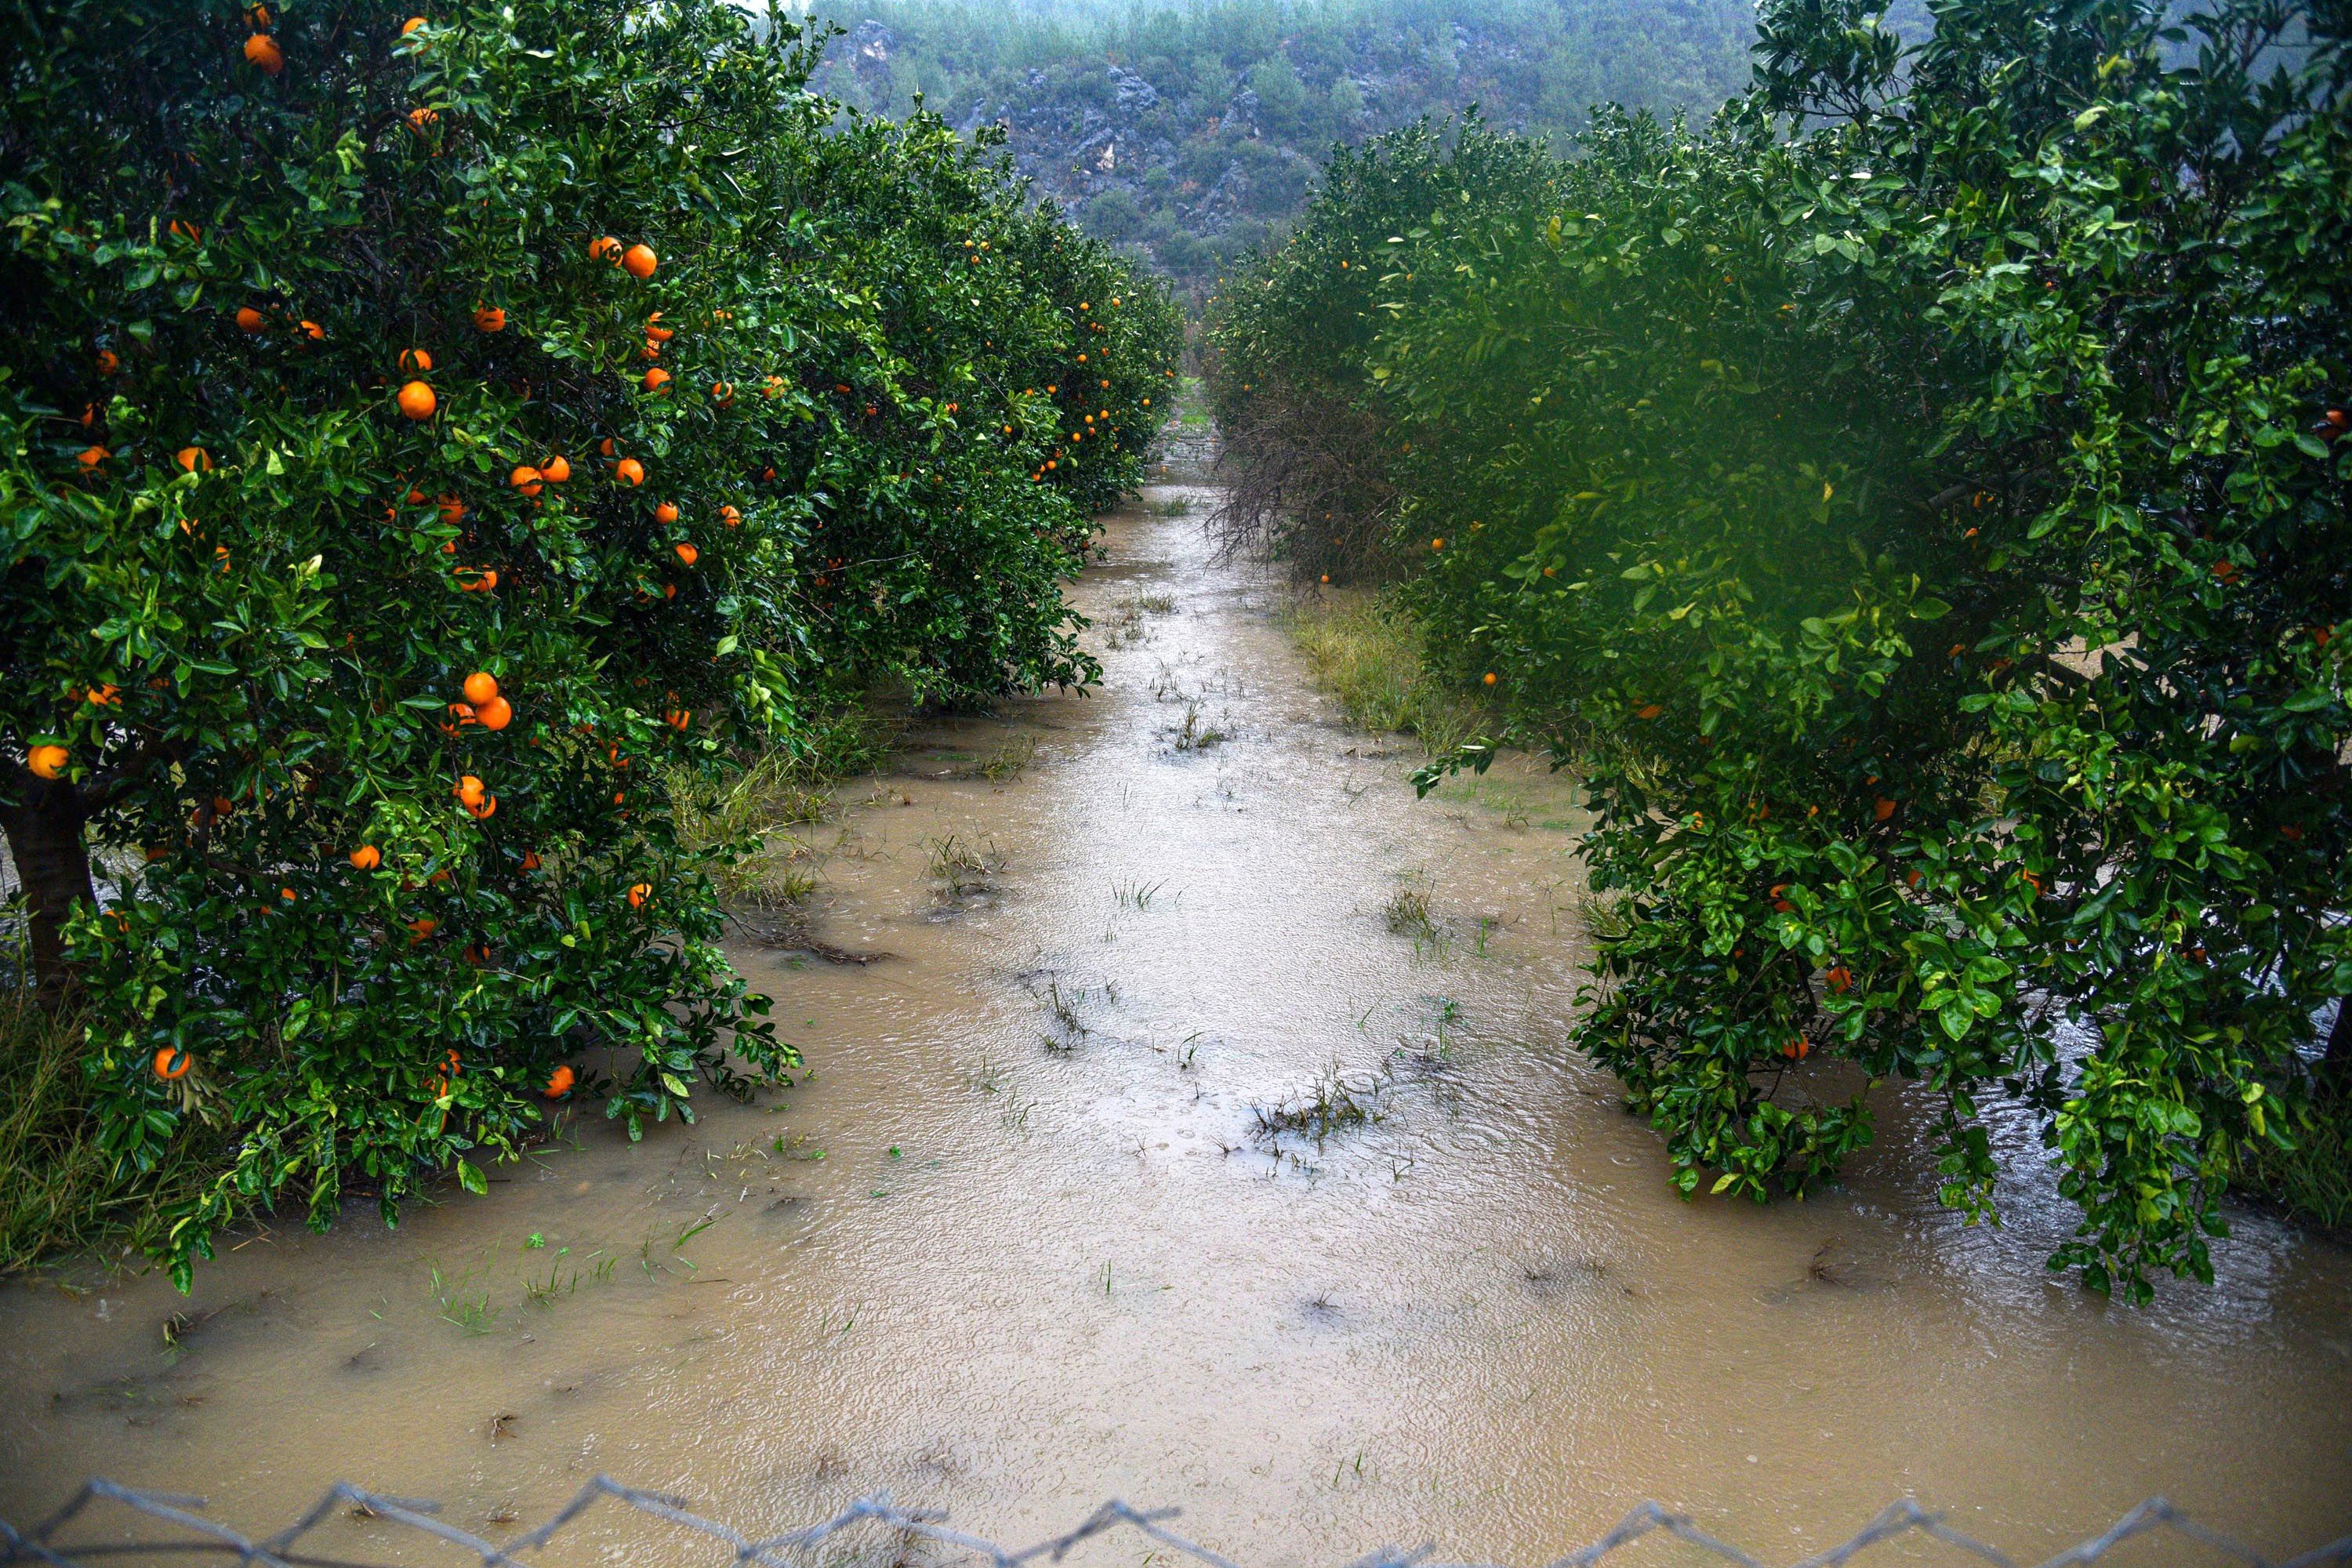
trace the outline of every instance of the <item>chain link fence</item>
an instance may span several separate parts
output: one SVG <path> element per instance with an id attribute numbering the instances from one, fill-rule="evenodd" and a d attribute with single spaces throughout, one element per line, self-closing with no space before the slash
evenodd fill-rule
<path id="1" fill-rule="evenodd" d="M 348 1557 L 317 1555 L 303 1549 L 313 1534 L 340 1513 L 383 1522 L 431 1538 L 488 1568 L 523 1568 L 519 1554 L 535 1552 L 604 1499 L 687 1532 L 692 1554 L 662 1560 L 721 1562 L 776 1568 L 810 1568 L 815 1547 L 855 1527 L 928 1542 L 1004 1568 L 1020 1568 L 1041 1558 L 1057 1562 L 1081 1542 L 1125 1528 L 1211 1568 L 1239 1568 L 1232 1560 L 1165 1528 L 1179 1510 L 1142 1510 L 1118 1500 L 1106 1502 L 1066 1533 L 1015 1550 L 949 1528 L 941 1512 L 898 1508 L 886 1493 L 856 1500 L 825 1521 L 760 1540 L 691 1511 L 679 1498 L 627 1486 L 600 1474 L 543 1523 L 497 1543 L 435 1518 L 436 1505 L 338 1483 L 286 1528 L 257 1541 L 204 1515 L 202 1498 L 134 1489 L 95 1479 L 49 1519 L 23 1531 L 0 1520 L 0 1563 L 34 1563 L 76 1568 L 129 1561 L 227 1558 L 278 1568 L 368 1568 Z M 2048 1558 L 2039 1568 L 2091 1563 L 2133 1538 L 2162 1532 L 2251 1568 L 2308 1568 L 2352 1563 L 2352 1535 L 2277 1563 L 2195 1521 L 2159 1498 L 2142 1502 L 2101 1533 Z M 1948 1526 L 1941 1516 L 1906 1498 L 1888 1506 L 1852 1537 L 1790 1567 L 1833 1568 L 1886 1542 L 1914 1535 L 1929 1537 L 1998 1568 L 2021 1568 L 2001 1551 Z M 1591 1543 L 1548 1563 L 1544 1568 L 1585 1568 L 1654 1533 L 1664 1533 L 1739 1568 L 1766 1568 L 1766 1561 L 1703 1530 L 1687 1516 L 1645 1501 Z M 97 1504 L 114 1504 L 177 1528 L 173 1535 L 76 1545 L 59 1538 Z M 1346 1568 L 1489 1568 L 1440 1562 L 1432 1544 L 1408 1551 L 1387 1547 L 1359 1559 Z"/>

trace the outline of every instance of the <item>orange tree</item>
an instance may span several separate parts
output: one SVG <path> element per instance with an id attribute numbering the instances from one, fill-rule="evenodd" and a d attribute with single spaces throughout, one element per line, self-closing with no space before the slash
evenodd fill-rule
<path id="1" fill-rule="evenodd" d="M 1031 475 L 1063 489 L 1083 512 L 1107 510 L 1140 479 L 1145 455 L 1174 395 L 1181 314 L 1162 279 L 1137 279 L 1105 247 L 1079 237 L 1048 204 L 1016 224 L 1006 243 L 1014 286 L 1030 293 L 1041 310 L 1032 325 L 1031 348 L 1017 367 L 1023 383 L 1016 427 L 1027 431 L 1038 452 Z"/>
<path id="2" fill-rule="evenodd" d="M 935 115 L 919 112 L 901 124 L 845 114 L 835 133 L 772 147 L 781 191 L 827 212 L 820 244 L 795 251 L 780 286 L 794 296 L 826 288 L 856 308 L 843 327 L 803 344 L 796 397 L 803 413 L 783 434 L 798 465 L 797 503 L 809 532 L 800 587 L 824 680 L 856 685 L 887 674 L 923 697 L 956 702 L 1004 689 L 1092 679 L 1056 589 L 1093 537 L 1091 517 L 1134 486 L 1165 408 L 1181 326 L 1164 281 L 1137 278 L 1105 247 L 1071 228 L 1048 208 L 1029 208 L 1004 163 L 983 157 L 1001 132 L 967 145 Z"/>
<path id="3" fill-rule="evenodd" d="M 1451 131 L 1426 121 L 1355 147 L 1336 147 L 1318 195 L 1282 248 L 1258 258 L 1209 301 L 1205 362 L 1212 410 L 1237 462 L 1220 521 L 1234 537 L 1260 543 L 1303 579 L 1391 575 L 1399 562 L 1390 530 L 1396 521 L 1404 446 L 1366 395 L 1365 365 L 1381 330 L 1416 292 L 1444 286 L 1443 278 L 1423 282 L 1412 263 L 1400 260 L 1463 212 L 1538 205 L 1559 190 L 1560 169 L 1539 144 L 1487 131 L 1473 112 Z"/>
<path id="4" fill-rule="evenodd" d="M 79 990 L 96 1008 L 88 1062 L 106 1146 L 138 1168 L 197 1121 L 221 1130 L 234 1157 L 204 1197 L 175 1216 L 164 1256 L 182 1284 L 219 1224 L 292 1189 L 323 1226 L 354 1181 L 384 1208 L 437 1171 L 482 1191 L 480 1160 L 509 1154 L 551 1098 L 595 1090 L 629 1127 L 688 1113 L 697 1076 L 736 1091 L 795 1062 L 717 948 L 720 917 L 700 859 L 679 846 L 657 773 L 717 773 L 746 747 L 792 742 L 805 696 L 887 676 L 944 700 L 1088 676 L 1058 592 L 1087 536 L 1069 492 L 1030 479 L 1038 445 L 979 425 L 989 366 L 1044 353 L 1034 299 L 971 289 L 961 240 L 1035 233 L 1003 171 L 924 125 L 832 135 L 833 107 L 803 90 L 814 51 L 773 16 L 761 30 L 719 0 L 265 7 L 67 0 L 17 37 L 0 329 L 0 510 L 7 532 L 5 721 L 17 747 L 0 793 L 44 988 Z M 1149 414 L 1119 404 L 1139 443 Z"/>
<path id="5" fill-rule="evenodd" d="M 2037 1122 L 2082 1224 L 2051 1262 L 2138 1300 L 2157 1269 L 2208 1278 L 2222 1184 L 2250 1142 L 2286 1148 L 2346 1101 L 2326 1097 L 2314 1014 L 2349 991 L 2343 626 L 2352 595 L 2347 398 L 2347 34 L 2342 8 L 2228 0 L 2188 16 L 2108 0 L 1971 0 L 1935 5 L 1934 38 L 1906 55 L 1867 4 L 1800 0 L 1764 9 L 1756 93 L 1700 134 L 1606 113 L 1546 190 L 1441 206 L 1384 252 L 1373 342 L 1353 356 L 1355 396 L 1380 414 L 1435 662 L 1467 683 L 1492 674 L 1517 731 L 1584 773 L 1597 815 L 1587 858 L 1606 904 L 1581 1040 L 1668 1139 L 1680 1185 L 1756 1195 L 1822 1179 L 1872 1132 L 1865 1095 L 1815 1069 L 1826 1056 L 1923 1085 L 1941 1111 L 1946 1201 L 1990 1216 L 1996 1171 L 1985 1113 L 2007 1100 Z M 1278 256 L 1234 291 L 1282 279 Z"/>

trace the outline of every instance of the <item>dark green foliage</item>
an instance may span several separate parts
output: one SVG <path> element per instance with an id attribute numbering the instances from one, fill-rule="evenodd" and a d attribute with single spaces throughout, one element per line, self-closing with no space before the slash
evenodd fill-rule
<path id="1" fill-rule="evenodd" d="M 1668 1138 L 1683 1187 L 1764 1194 L 1822 1179 L 1871 1132 L 1862 1096 L 1832 1096 L 1810 1069 L 1825 1054 L 1928 1086 L 1944 1103 L 1946 1201 L 1990 1216 L 1996 1174 L 1983 1118 L 2001 1100 L 2039 1119 L 2082 1228 L 2051 1262 L 2139 1300 L 2154 1269 L 2207 1279 L 2223 1184 L 2257 1144 L 2281 1152 L 2310 1134 L 2315 1008 L 2350 990 L 2343 627 L 2352 605 L 2346 299 L 2352 287 L 2352 141 L 2344 120 L 2352 18 L 2342 8 L 2231 0 L 2187 16 L 2109 0 L 1946 0 L 1929 42 L 1904 52 L 1870 5 L 1819 0 L 1766 9 L 1756 93 L 1697 135 L 1604 116 L 1562 161 L 1472 200 L 1438 201 L 1372 258 L 1377 288 L 1334 281 L 1326 254 L 1281 252 L 1237 279 L 1218 341 L 1228 418 L 1251 417 L 1241 386 L 1287 341 L 1381 426 L 1380 458 L 1440 665 L 1465 682 L 1494 669 L 1517 732 L 1584 771 L 1600 819 L 1587 847 L 1595 887 L 1615 899 L 1580 1037 Z M 1309 215 L 1299 246 L 1370 230 L 1339 210 Z M 1402 143 L 1394 161 L 1422 182 L 1427 149 Z"/>

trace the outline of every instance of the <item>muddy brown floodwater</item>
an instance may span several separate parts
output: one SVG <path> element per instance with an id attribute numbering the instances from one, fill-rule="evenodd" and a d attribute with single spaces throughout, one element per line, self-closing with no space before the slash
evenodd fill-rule
<path id="1" fill-rule="evenodd" d="M 1182 1530 L 1255 1566 L 1340 1560 L 1389 1542 L 1525 1564 L 1588 1541 L 1637 1500 L 1657 1498 L 1777 1561 L 1830 1543 L 1906 1492 L 2023 1559 L 2050 1552 L 2155 1492 L 2275 1553 L 2352 1529 L 2352 1263 L 2339 1246 L 2241 1214 L 2210 1289 L 2173 1284 L 2147 1310 L 2111 1307 L 2042 1267 L 2070 1223 L 2024 1123 L 2000 1124 L 2011 1168 L 2002 1229 L 1964 1227 L 1937 1207 L 1924 1112 L 1886 1090 L 1877 1147 L 1843 1184 L 1801 1205 L 1676 1199 L 1657 1142 L 1563 1046 L 1579 950 L 1571 797 L 1535 767 L 1412 798 L 1410 753 L 1342 728 L 1276 625 L 1280 589 L 1212 555 L 1194 518 L 1113 518 L 1106 560 L 1076 589 L 1108 676 L 1095 694 L 1045 697 L 918 732 L 892 774 L 845 789 L 838 820 L 819 828 L 818 931 L 870 966 L 737 952 L 814 1068 L 793 1090 L 628 1144 L 596 1120 L 495 1176 L 490 1196 L 415 1205 L 396 1233 L 357 1208 L 326 1237 L 287 1227 L 235 1238 L 185 1301 L 152 1276 L 18 1285 L 0 1292 L 0 1516 L 26 1521 L 89 1474 L 210 1495 L 224 1518 L 274 1527 L 335 1477 L 440 1500 L 458 1524 L 537 1519 L 597 1470 L 669 1489 L 757 1534 L 881 1488 L 1007 1542 L 1061 1528 L 1106 1495 L 1183 1507 Z M 559 1536 L 550 1562 L 706 1560 L 614 1514 Z M 1333 1079 L 1363 1123 L 1265 1137 L 1257 1111 L 1303 1108 Z M 427 1557 L 382 1524 L 342 1520 L 321 1552 Z M 1131 1564 L 1148 1544 L 1128 1535 L 1079 1553 Z M 2139 1546 L 2131 1563 L 2185 1562 L 2177 1542 Z"/>

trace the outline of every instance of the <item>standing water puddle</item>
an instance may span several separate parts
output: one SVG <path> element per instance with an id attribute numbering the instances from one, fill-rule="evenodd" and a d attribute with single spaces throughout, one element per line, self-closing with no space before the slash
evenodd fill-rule
<path id="1" fill-rule="evenodd" d="M 153 1277 L 0 1291 L 0 1517 L 28 1522 L 89 1474 L 209 1496 L 219 1518 L 270 1530 L 338 1478 L 443 1502 L 451 1522 L 489 1533 L 541 1518 L 594 1472 L 667 1489 L 756 1536 L 882 1489 L 1008 1542 L 1062 1529 L 1109 1494 L 1185 1510 L 1179 1529 L 1253 1565 L 1344 1560 L 1386 1541 L 1525 1564 L 1588 1541 L 1643 1497 L 1691 1510 L 1707 1529 L 1780 1562 L 1833 1542 L 1906 1492 L 2026 1561 L 2079 1540 L 2151 1492 L 2279 1555 L 2352 1528 L 2352 1267 L 2341 1247 L 2242 1214 L 2212 1288 L 2168 1286 L 2150 1310 L 2110 1307 L 2041 1267 L 2068 1225 L 2028 1130 L 2011 1129 L 2005 1228 L 1966 1228 L 1937 1208 L 1924 1116 L 1886 1091 L 1878 1147 L 1839 1189 L 1774 1207 L 1673 1197 L 1658 1142 L 1563 1046 L 1578 953 L 1569 793 L 1532 767 L 1412 799 L 1410 755 L 1339 728 L 1271 617 L 1281 591 L 1213 559 L 1194 521 L 1120 516 L 1077 595 L 1108 670 L 1104 687 L 930 727 L 824 827 L 818 933 L 868 966 L 736 952 L 814 1069 L 799 1088 L 628 1145 L 599 1119 L 387 1233 L 361 1207 L 324 1238 L 289 1227 L 236 1240 L 184 1300 Z M 561 1535 L 547 1560 L 716 1561 L 602 1512 Z M 320 1552 L 444 1561 L 380 1524 L 339 1520 L 316 1542 Z M 1114 1535 L 1079 1554 L 1131 1563 L 1146 1542 Z M 2183 1561 L 2178 1541 L 2127 1561 Z"/>

